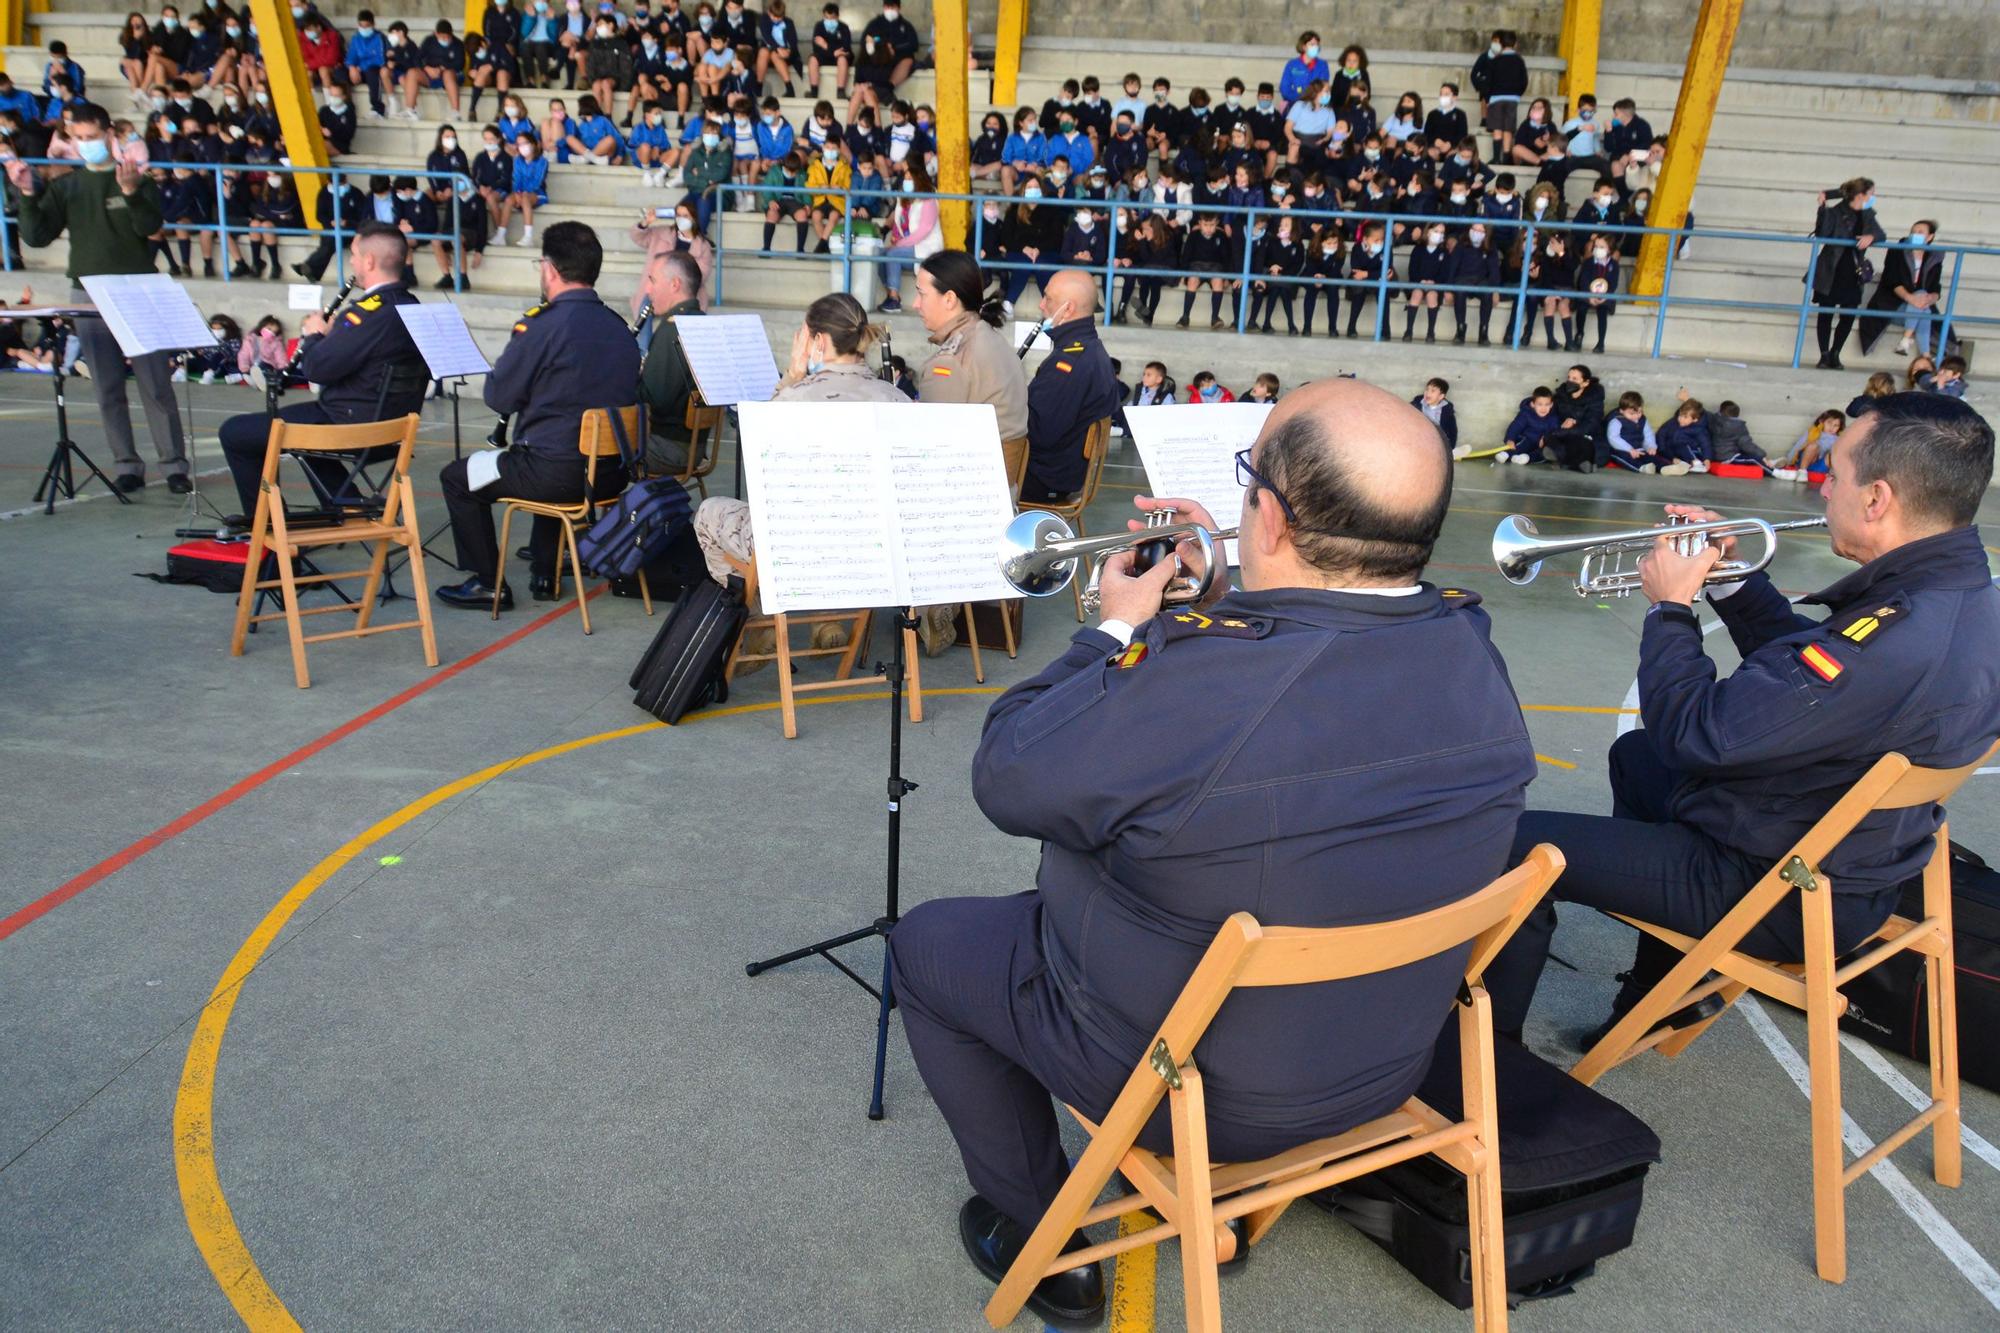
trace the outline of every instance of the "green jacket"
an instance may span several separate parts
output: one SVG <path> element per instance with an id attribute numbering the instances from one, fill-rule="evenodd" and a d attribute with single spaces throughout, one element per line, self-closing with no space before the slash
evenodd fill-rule
<path id="1" fill-rule="evenodd" d="M 685 424 L 688 403 L 697 386 L 671 320 L 701 317 L 699 302 L 691 299 L 655 317 L 659 324 L 641 370 L 641 396 L 647 408 L 651 438 L 647 450 L 648 467 L 654 476 L 678 473 L 686 467 L 690 433 Z"/>
<path id="2" fill-rule="evenodd" d="M 787 216 L 799 210 L 809 207 L 810 200 L 803 187 L 803 174 L 789 172 L 781 165 L 774 165 L 763 174 L 760 184 L 769 187 L 794 187 L 794 192 L 761 195 L 757 201 L 765 207 L 774 202 L 779 205 L 783 216 Z"/>
<path id="3" fill-rule="evenodd" d="M 733 165 L 733 151 L 729 143 L 719 143 L 714 149 L 696 146 L 683 163 L 684 185 L 692 193 L 698 193 L 707 187 L 730 179 Z"/>
<path id="4" fill-rule="evenodd" d="M 33 195 L 18 195 L 21 238 L 28 246 L 45 247 L 59 238 L 67 227 L 71 239 L 66 274 L 73 281 L 87 275 L 152 273 L 157 269 L 147 238 L 162 227 L 163 215 L 159 187 L 147 177 L 129 197 L 119 187 L 114 170 L 79 169 L 42 184 Z"/>

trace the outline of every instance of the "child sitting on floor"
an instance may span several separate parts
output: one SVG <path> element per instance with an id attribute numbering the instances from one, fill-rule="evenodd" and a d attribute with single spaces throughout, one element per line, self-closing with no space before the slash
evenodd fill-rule
<path id="1" fill-rule="evenodd" d="M 1713 454 L 1713 442 L 1703 420 L 1706 411 L 1699 400 L 1689 397 L 1681 402 L 1673 419 L 1659 428 L 1656 437 L 1659 454 L 1668 461 L 1661 463 L 1659 470 L 1662 475 L 1683 475 L 1690 472 L 1707 473 Z"/>
<path id="2" fill-rule="evenodd" d="M 1462 453 L 1458 438 L 1455 408 L 1448 398 L 1449 382 L 1441 377 L 1433 377 L 1427 381 L 1421 393 L 1411 400 L 1412 405 L 1424 414 L 1438 429 L 1448 450 L 1454 458 L 1463 458 L 1469 450 L 1468 445 Z"/>
<path id="3" fill-rule="evenodd" d="M 1546 386 L 1538 386 L 1527 399 L 1522 400 L 1516 416 L 1507 429 L 1502 449 L 1494 457 L 1494 467 L 1510 464 L 1525 465 L 1542 457 L 1543 441 L 1560 428 L 1560 420 L 1554 415 L 1554 392 Z"/>
<path id="4" fill-rule="evenodd" d="M 1196 374 L 1189 386 L 1189 403 L 1230 403 L 1235 401 L 1235 397 L 1227 387 L 1219 384 L 1211 371 L 1204 370 Z"/>
<path id="5" fill-rule="evenodd" d="M 1829 409 L 1818 416 L 1787 454 L 1780 467 L 1773 470 L 1772 476 L 1780 480 L 1793 481 L 1807 481 L 1807 472 L 1825 456 L 1830 456 L 1845 425 L 1846 417 L 1841 411 Z"/>
<path id="6" fill-rule="evenodd" d="M 1272 372 L 1263 372 L 1257 376 L 1244 401 L 1253 403 L 1274 404 L 1278 401 L 1281 390 L 1280 379 Z"/>
<path id="7" fill-rule="evenodd" d="M 1655 432 L 1645 415 L 1643 395 L 1635 391 L 1626 391 L 1619 397 L 1617 409 L 1606 423 L 1606 437 L 1611 450 L 1609 462 L 1645 474 L 1655 474 L 1660 461 Z"/>

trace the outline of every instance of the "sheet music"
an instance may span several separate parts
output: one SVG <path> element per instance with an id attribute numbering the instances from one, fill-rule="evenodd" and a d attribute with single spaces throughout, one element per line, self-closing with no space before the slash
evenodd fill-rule
<path id="1" fill-rule="evenodd" d="M 491 367 L 475 343 L 461 311 L 453 304 L 440 302 L 429 304 L 412 303 L 394 307 L 403 321 L 434 379 L 444 379 L 489 373 Z"/>
<path id="2" fill-rule="evenodd" d="M 323 309 L 323 288 L 316 284 L 294 284 L 288 284 L 288 310 L 296 312 L 317 312 Z"/>
<path id="3" fill-rule="evenodd" d="M 1012 344 L 1017 354 L 1028 337 L 1034 335 L 1034 344 L 1027 350 L 1027 357 L 1032 358 L 1044 355 L 1050 350 L 1051 340 L 1047 335 L 1041 332 L 1039 320 L 1013 320 Z"/>
<path id="4" fill-rule="evenodd" d="M 468 489 L 476 491 L 492 484 L 499 479 L 499 461 L 503 451 L 496 448 L 482 448 L 466 456 Z"/>
<path id="5" fill-rule="evenodd" d="M 755 314 L 680 316 L 672 321 L 705 403 L 715 406 L 768 402 L 779 386 L 779 372 L 761 317 Z"/>
<path id="6" fill-rule="evenodd" d="M 135 357 L 157 352 L 213 347 L 217 341 L 204 318 L 179 284 L 168 275 L 155 273 L 134 275 L 91 275 L 79 279 L 126 356 Z"/>
<path id="7" fill-rule="evenodd" d="M 1153 495 L 1186 497 L 1201 502 L 1221 528 L 1234 528 L 1240 524 L 1243 490 L 1236 478 L 1234 454 L 1253 446 L 1271 409 L 1270 404 L 1240 403 L 1222 404 L 1166 404 L 1125 408 L 1127 427 L 1139 452 Z M 1229 564 L 1237 564 L 1236 542 L 1227 542 Z"/>
<path id="8" fill-rule="evenodd" d="M 998 574 L 1000 538 L 1012 514 L 994 411 L 986 404 L 779 403 L 743 403 L 741 427 L 763 606 L 772 611 L 902 606 L 1018 596 Z"/>

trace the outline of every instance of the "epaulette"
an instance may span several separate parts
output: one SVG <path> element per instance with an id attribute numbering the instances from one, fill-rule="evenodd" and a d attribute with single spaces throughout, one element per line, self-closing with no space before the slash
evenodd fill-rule
<path id="1" fill-rule="evenodd" d="M 1085 350 L 1084 345 L 1079 341 L 1061 349 L 1065 353 L 1077 353 Z"/>
<path id="2" fill-rule="evenodd" d="M 356 309 L 372 312 L 382 307 L 382 297 L 378 294 L 366 297 L 356 303 Z"/>
<path id="3" fill-rule="evenodd" d="M 1467 590 L 1455 588 L 1442 588 L 1439 594 L 1447 609 L 1460 610 L 1480 605 L 1483 599 L 1480 594 Z"/>
<path id="4" fill-rule="evenodd" d="M 1222 614 L 1213 615 L 1188 608 L 1178 610 L 1167 609 L 1159 616 L 1164 629 L 1164 638 L 1167 642 L 1195 636 L 1259 639 L 1269 636 L 1274 622 L 1265 618 Z"/>
<path id="5" fill-rule="evenodd" d="M 1897 622 L 1905 615 L 1907 607 L 1900 599 L 1851 615 L 1845 622 L 1832 629 L 1844 646 L 1860 650 L 1878 633 Z"/>
<path id="6" fill-rule="evenodd" d="M 513 333 L 517 335 L 527 330 L 527 321 L 537 316 L 546 309 L 546 304 L 538 304 L 525 312 L 513 326 Z"/>

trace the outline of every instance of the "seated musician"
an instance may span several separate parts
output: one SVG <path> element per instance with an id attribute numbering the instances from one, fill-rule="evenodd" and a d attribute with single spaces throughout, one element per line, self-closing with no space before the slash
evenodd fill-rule
<path id="1" fill-rule="evenodd" d="M 347 262 L 359 295 L 344 309 L 327 316 L 309 314 L 302 323 L 300 374 L 321 388 L 317 400 L 294 402 L 279 409 L 278 416 L 287 422 L 312 425 L 346 425 L 391 419 L 420 411 L 428 381 L 421 356 L 395 307 L 419 300 L 402 286 L 406 245 L 395 226 L 372 222 L 361 225 L 350 244 Z M 218 430 L 220 444 L 239 494 L 242 520 L 231 525 L 247 527 L 254 510 L 271 427 L 269 414 L 258 412 L 229 417 Z M 341 487 L 353 464 L 319 454 L 306 462 L 330 495 Z M 395 445 L 368 450 L 369 459 L 394 457 Z"/>
<path id="2" fill-rule="evenodd" d="M 1722 549 L 1678 555 L 1664 539 L 1640 563 L 1649 609 L 1642 634 L 1638 681 L 1643 728 L 1620 737 L 1610 749 L 1611 817 L 1530 811 L 1514 836 L 1517 857 L 1544 840 L 1563 849 L 1568 869 L 1486 974 L 1498 1030 L 1520 1032 L 1556 926 L 1555 898 L 1582 903 L 1696 936 L 1707 933 L 1883 754 L 1894 749 L 1924 768 L 1971 763 L 2000 733 L 2000 599 L 1973 519 L 1993 473 L 1994 432 L 1970 407 L 1928 394 L 1888 396 L 1844 436 L 1823 488 L 1833 552 L 1862 567 L 1803 601 L 1827 608 L 1824 620 L 1799 615 L 1765 573 L 1705 589 L 1743 660 L 1719 681 L 1693 608 Z M 1835 949 L 1849 951 L 1874 933 L 1893 911 L 1900 885 L 1925 865 L 1942 814 L 1929 806 L 1870 816 L 1822 862 L 1832 882 Z M 1680 955 L 1645 934 L 1606 1025 L 1582 1040 L 1586 1050 L 1665 976 Z M 1743 950 L 1781 962 L 1804 958 L 1800 912 L 1789 899 L 1742 942 Z M 1721 1003 L 1713 997 L 1666 1020 L 1678 1028 L 1712 1015 Z M 1705 509 L 1670 505 L 1667 512 L 1702 521 L 1718 517 Z"/>
<path id="3" fill-rule="evenodd" d="M 602 301 L 595 289 L 604 258 L 601 243 L 589 225 L 566 220 L 541 232 L 540 281 L 544 301 L 523 314 L 486 380 L 484 399 L 489 408 L 512 419 L 511 444 L 497 458 L 497 476 L 480 484 L 470 473 L 470 459 L 456 460 L 442 468 L 440 480 L 456 546 L 455 565 L 472 576 L 460 584 L 438 589 L 438 599 L 453 607 L 490 609 L 502 559 L 494 533 L 493 503 L 510 498 L 573 504 L 583 499 L 588 461 L 580 449 L 582 418 L 592 408 L 615 410 L 638 403 L 640 354 L 626 319 Z M 530 541 L 531 595 L 538 601 L 552 599 L 559 524 L 537 516 Z M 594 474 L 598 497 L 616 495 L 626 485 L 627 471 L 619 457 L 599 457 Z M 512 608 L 512 589 L 502 592 L 501 610 Z M 633 450 L 644 449 L 642 440 L 626 441 Z"/>
<path id="4" fill-rule="evenodd" d="M 1100 419 L 1112 416 L 1119 406 L 1119 390 L 1108 354 L 1099 339 L 1093 316 L 1097 308 L 1095 279 L 1081 269 L 1065 269 L 1053 275 L 1044 287 L 1040 303 L 1049 350 L 1028 387 L 1029 456 L 1020 498 L 1033 502 L 1063 501 L 1083 488 L 1089 467 L 1083 451 L 1087 432 Z"/>
<path id="5" fill-rule="evenodd" d="M 973 766 L 974 797 L 999 828 L 1043 843 L 1037 889 L 1013 897 L 940 899 L 915 907 L 891 934 L 894 984 L 917 1065 L 956 1139 L 975 1193 L 960 1212 L 960 1236 L 975 1267 L 995 1280 L 1008 1268 L 1068 1174 L 1051 1094 L 1095 1119 L 1106 1112 L 1221 923 L 1239 909 L 1277 926 L 1324 927 L 1404 917 L 1471 895 L 1501 872 L 1535 761 L 1517 702 L 1476 597 L 1419 582 L 1451 497 L 1450 463 L 1434 426 L 1395 396 L 1350 380 L 1309 384 L 1283 399 L 1242 463 L 1241 587 L 1198 609 L 1161 606 L 1173 560 L 1135 577 L 1128 552 L 1106 562 L 1100 626 L 1077 630 L 1062 658 L 994 704 Z M 1229 999 L 1198 1052 L 1210 1091 L 1208 1131 L 1217 1160 L 1266 1156 L 1391 1111 L 1416 1089 L 1463 973 L 1464 950 L 1371 977 Z M 1094 1264 L 1043 1280 L 1028 1304 L 1047 1319 L 1088 1319 L 1102 1306 L 1102 1276 Z M 1214 526 L 1193 501 L 1140 499 L 1137 504 Z M 1139 1141 L 1162 1150 L 1170 1141 L 1164 1108 Z"/>
<path id="6" fill-rule="evenodd" d="M 698 388 L 679 339 L 671 330 L 671 321 L 701 316 L 702 271 L 690 251 L 659 251 L 648 258 L 641 291 L 651 304 L 653 313 L 639 330 L 642 352 L 641 393 L 647 407 L 650 438 L 645 447 L 649 472 L 656 476 L 681 474 L 688 468 L 691 433 L 686 423 L 687 408 Z"/>

